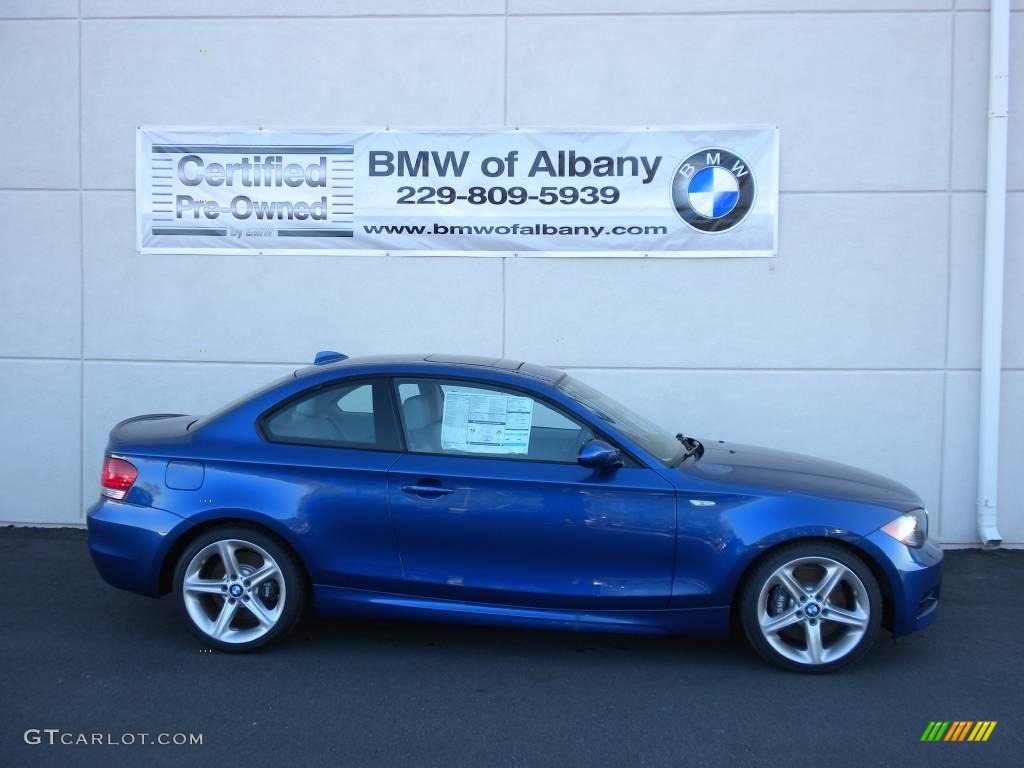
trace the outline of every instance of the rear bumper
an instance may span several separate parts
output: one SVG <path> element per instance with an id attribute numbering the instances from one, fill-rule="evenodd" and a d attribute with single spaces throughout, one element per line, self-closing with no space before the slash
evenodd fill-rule
<path id="1" fill-rule="evenodd" d="M 942 550 L 929 539 L 921 548 L 908 547 L 880 530 L 862 539 L 864 544 L 887 572 L 892 600 L 892 634 L 898 637 L 926 628 L 936 619 L 940 599 Z"/>
<path id="2" fill-rule="evenodd" d="M 184 521 L 181 517 L 160 509 L 101 499 L 88 510 L 87 518 L 89 550 L 95 566 L 103 579 L 115 587 L 155 597 L 160 595 L 160 569 L 172 538 L 171 532 Z"/>

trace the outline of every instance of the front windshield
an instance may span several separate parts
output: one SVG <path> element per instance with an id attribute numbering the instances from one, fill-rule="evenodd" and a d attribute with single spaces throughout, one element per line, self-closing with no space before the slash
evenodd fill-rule
<path id="1" fill-rule="evenodd" d="M 576 379 L 567 376 L 558 383 L 558 389 L 594 414 L 599 419 L 610 425 L 664 463 L 671 466 L 677 462 L 682 451 L 682 446 L 672 433 L 660 427 L 604 394 Z"/>

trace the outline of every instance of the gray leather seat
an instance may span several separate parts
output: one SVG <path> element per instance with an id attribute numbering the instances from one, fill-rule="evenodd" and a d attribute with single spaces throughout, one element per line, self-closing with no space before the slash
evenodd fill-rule
<path id="1" fill-rule="evenodd" d="M 330 406 L 330 401 L 322 397 L 311 397 L 299 403 L 292 409 L 288 409 L 272 418 L 269 425 L 272 433 L 281 437 L 328 441 L 342 441 L 344 437 L 338 427 L 326 415 L 324 406 Z"/>
<path id="2" fill-rule="evenodd" d="M 440 419 L 435 419 L 434 414 L 435 410 L 428 398 L 422 395 L 415 395 L 403 401 L 402 408 L 409 449 L 414 451 L 429 452 L 440 452 Z"/>

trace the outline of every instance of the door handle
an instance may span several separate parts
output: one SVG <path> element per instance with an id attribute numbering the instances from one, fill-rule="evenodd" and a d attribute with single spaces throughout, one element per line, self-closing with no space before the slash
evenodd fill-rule
<path id="1" fill-rule="evenodd" d="M 418 495 L 434 495 L 439 496 L 451 494 L 453 490 L 439 486 L 431 485 L 422 485 L 412 484 L 412 485 L 402 485 L 402 491 L 406 493 Z"/>

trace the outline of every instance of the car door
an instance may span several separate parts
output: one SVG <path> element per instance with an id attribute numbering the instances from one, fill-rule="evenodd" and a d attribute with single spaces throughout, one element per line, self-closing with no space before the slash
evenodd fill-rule
<path id="1" fill-rule="evenodd" d="M 272 499 L 274 508 L 288 511 L 289 517 L 285 522 L 301 546 L 314 584 L 392 591 L 399 590 L 405 585 L 388 509 L 387 471 L 402 454 L 389 379 L 360 378 L 326 382 L 295 395 L 266 413 L 259 422 L 269 452 L 259 474 L 262 482 L 254 489 L 263 505 Z"/>
<path id="2" fill-rule="evenodd" d="M 671 593 L 676 522 L 674 488 L 656 472 L 630 459 L 617 470 L 593 470 L 576 463 L 579 446 L 594 435 L 593 429 L 532 392 L 474 381 L 423 377 L 394 380 L 407 451 L 392 468 L 388 477 L 391 511 L 409 592 L 421 595 L 474 602 L 569 609 L 645 609 L 666 607 Z"/>

